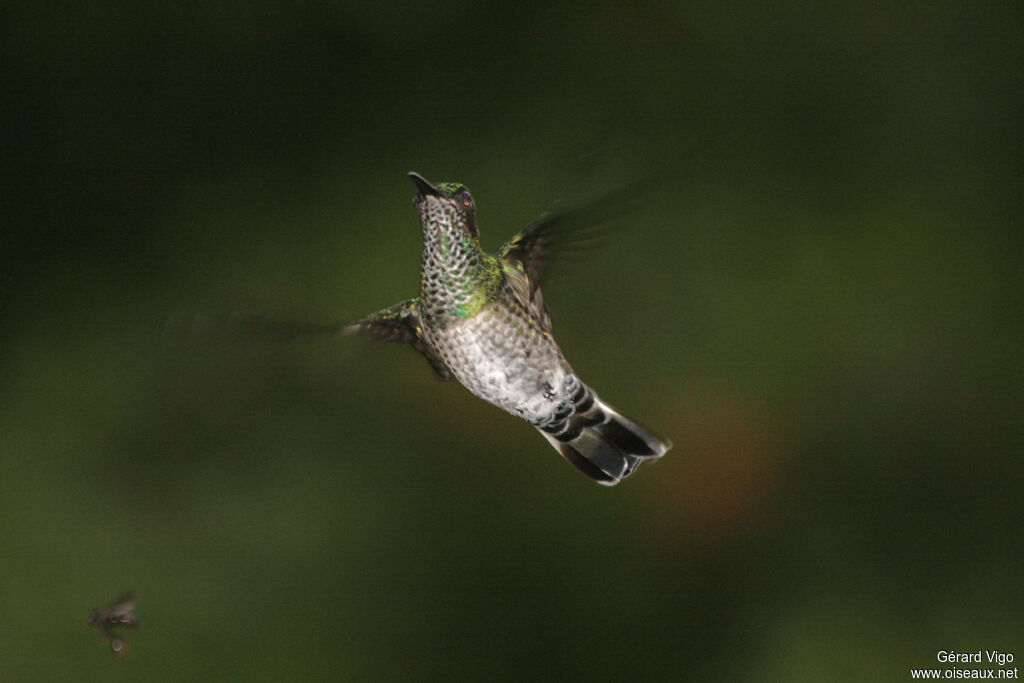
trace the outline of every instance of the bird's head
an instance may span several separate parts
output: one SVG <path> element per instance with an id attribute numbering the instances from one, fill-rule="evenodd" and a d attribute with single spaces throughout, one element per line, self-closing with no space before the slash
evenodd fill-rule
<path id="1" fill-rule="evenodd" d="M 418 192 L 413 201 L 418 213 L 424 233 L 431 231 L 449 232 L 455 229 L 477 240 L 478 234 L 474 201 L 468 189 L 460 183 L 447 182 L 434 185 L 415 172 L 410 172 L 409 176 L 417 187 Z"/>

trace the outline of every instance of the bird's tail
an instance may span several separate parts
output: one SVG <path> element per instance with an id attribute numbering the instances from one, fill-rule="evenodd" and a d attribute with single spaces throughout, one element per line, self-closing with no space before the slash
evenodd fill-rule
<path id="1" fill-rule="evenodd" d="M 604 485 L 614 485 L 634 472 L 642 462 L 659 458 L 669 450 L 671 442 L 661 440 L 599 399 L 589 387 L 580 383 L 581 391 L 575 392 L 574 411 L 568 417 L 553 424 L 537 428 L 562 456 L 588 476 Z"/>

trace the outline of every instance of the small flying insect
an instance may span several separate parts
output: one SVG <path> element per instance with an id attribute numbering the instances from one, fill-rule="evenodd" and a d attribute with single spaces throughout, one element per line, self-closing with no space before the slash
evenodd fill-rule
<path id="1" fill-rule="evenodd" d="M 121 635 L 118 630 L 122 628 L 137 628 L 140 623 L 134 613 L 135 606 L 140 594 L 134 592 L 129 592 L 105 607 L 93 611 L 86 620 L 88 624 L 99 629 L 102 634 L 110 640 L 112 652 L 116 655 L 122 654 L 128 647 L 127 639 Z"/>

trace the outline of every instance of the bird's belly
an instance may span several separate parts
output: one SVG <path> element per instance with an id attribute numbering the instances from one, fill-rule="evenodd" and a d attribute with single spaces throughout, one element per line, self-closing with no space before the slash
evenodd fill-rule
<path id="1" fill-rule="evenodd" d="M 549 422 L 564 401 L 563 390 L 570 372 L 559 348 L 552 338 L 521 318 L 508 314 L 504 309 L 492 310 L 485 308 L 476 315 L 430 332 L 431 343 L 459 381 L 477 396 L 535 424 Z"/>

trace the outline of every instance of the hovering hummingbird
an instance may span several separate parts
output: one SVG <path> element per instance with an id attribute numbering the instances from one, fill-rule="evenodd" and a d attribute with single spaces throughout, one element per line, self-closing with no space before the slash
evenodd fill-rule
<path id="1" fill-rule="evenodd" d="M 539 288 L 544 268 L 560 241 L 564 244 L 569 232 L 600 222 L 602 214 L 586 208 L 546 213 L 510 239 L 492 256 L 480 247 L 475 203 L 468 189 L 460 183 L 431 184 L 417 173 L 408 174 L 418 189 L 414 201 L 423 234 L 420 297 L 397 303 L 351 324 L 346 331 L 363 333 L 380 340 L 407 343 L 425 356 L 441 380 L 457 379 L 475 395 L 533 424 L 564 458 L 600 484 L 613 485 L 634 472 L 641 462 L 661 457 L 671 446 L 613 409 L 577 377 L 553 337 L 551 319 Z"/>

